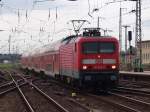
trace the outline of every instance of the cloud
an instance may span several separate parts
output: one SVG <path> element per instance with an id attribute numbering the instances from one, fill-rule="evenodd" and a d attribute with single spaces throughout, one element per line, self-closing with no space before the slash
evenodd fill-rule
<path id="1" fill-rule="evenodd" d="M 74 31 L 69 29 L 73 29 L 72 25 L 71 23 L 67 24 L 71 19 L 86 19 L 92 23 L 90 25 L 85 23 L 84 27 L 96 27 L 97 25 L 97 21 L 98 15 L 100 18 L 100 27 L 107 29 L 113 30 L 113 32 L 109 33 L 117 38 L 118 38 L 119 17 L 119 13 L 120 3 L 106 5 L 105 3 L 111 0 L 89 0 L 90 4 L 88 4 L 88 0 L 79 0 L 75 2 L 71 2 L 66 0 L 59 0 L 44 2 L 39 2 L 34 4 L 34 0 L 4 0 L 1 2 L 5 5 L 1 8 L 0 23 L 0 29 L 4 29 L 6 31 L 0 32 L 0 36 L 6 38 L 1 38 L 0 42 L 8 40 L 10 34 L 12 36 L 13 46 L 18 46 L 21 50 L 26 51 L 24 50 L 29 50 L 29 46 L 34 48 L 35 46 L 37 47 L 54 41 L 62 38 L 71 33 Z M 131 10 L 135 9 L 135 3 L 133 2 L 124 2 L 122 3 L 123 13 L 123 18 L 122 16 L 123 25 L 128 24 L 132 25 L 130 26 L 132 27 L 128 30 L 132 30 L 135 25 L 135 14 L 128 14 Z M 142 18 L 143 36 L 144 34 L 143 40 L 148 39 L 149 34 L 150 18 L 150 9 L 145 9 L 147 10 L 142 10 Z M 147 7 L 147 2 L 143 1 L 142 8 Z M 19 10 L 20 21 L 18 24 L 18 8 Z M 92 12 L 96 8 L 100 8 L 99 11 Z M 50 17 L 48 21 L 49 10 L 50 8 Z M 2 49 L 6 50 L 8 45 Z M 27 14 L 27 18 L 26 15 L 26 10 L 28 10 Z M 91 17 L 87 14 L 90 13 L 92 17 Z M 123 39 L 124 37 L 124 29 L 123 31 Z M 56 12 L 56 6 L 57 8 L 57 15 Z M 57 21 L 56 18 L 56 14 L 57 16 Z M 16 29 L 16 31 L 13 30 Z M 90 9 L 89 6 L 90 5 Z"/>
<path id="2" fill-rule="evenodd" d="M 148 20 L 146 20 L 141 23 L 143 23 L 142 26 L 148 28 L 150 28 L 150 19 Z"/>

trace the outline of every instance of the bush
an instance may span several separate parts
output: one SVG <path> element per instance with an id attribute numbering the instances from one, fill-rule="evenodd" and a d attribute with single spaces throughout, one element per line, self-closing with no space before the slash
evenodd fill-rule
<path id="1" fill-rule="evenodd" d="M 16 64 L 12 63 L 9 63 L 5 64 L 1 63 L 0 65 L 0 69 L 13 69 L 18 67 L 18 64 L 14 63 Z"/>

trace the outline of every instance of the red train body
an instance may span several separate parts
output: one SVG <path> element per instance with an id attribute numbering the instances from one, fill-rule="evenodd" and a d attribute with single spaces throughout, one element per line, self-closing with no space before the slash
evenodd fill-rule
<path id="1" fill-rule="evenodd" d="M 79 84 L 79 85 L 86 84 L 103 86 L 104 85 L 109 87 L 114 86 L 116 86 L 118 81 L 119 63 L 119 49 L 118 40 L 112 37 L 103 37 L 81 36 L 70 36 L 60 41 L 50 46 L 52 47 L 47 50 L 47 51 L 42 53 L 26 57 L 22 57 L 21 64 L 22 62 L 22 67 L 28 69 L 47 74 L 60 79 L 65 80 L 69 83 L 73 82 Z"/>

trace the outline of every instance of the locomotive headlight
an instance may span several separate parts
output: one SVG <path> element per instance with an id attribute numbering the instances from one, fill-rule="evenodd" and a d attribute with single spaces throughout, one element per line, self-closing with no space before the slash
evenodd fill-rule
<path id="1" fill-rule="evenodd" d="M 112 65 L 112 69 L 116 69 L 116 66 L 114 65 Z"/>
<path id="2" fill-rule="evenodd" d="M 83 67 L 83 70 L 86 70 L 87 68 L 87 66 L 85 64 Z"/>

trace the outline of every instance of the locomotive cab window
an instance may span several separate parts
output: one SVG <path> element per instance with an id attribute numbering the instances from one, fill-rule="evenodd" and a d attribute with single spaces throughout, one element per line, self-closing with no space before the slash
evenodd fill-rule
<path id="1" fill-rule="evenodd" d="M 102 53 L 113 53 L 115 51 L 115 47 L 114 43 L 100 43 L 100 45 L 99 52 Z"/>
<path id="2" fill-rule="evenodd" d="M 92 54 L 95 53 L 93 54 L 98 53 L 98 43 L 96 42 L 85 42 L 87 43 L 83 43 L 83 53 L 88 54 Z"/>
<path id="3" fill-rule="evenodd" d="M 113 53 L 115 50 L 115 44 L 110 42 L 87 42 L 83 43 L 82 47 L 84 48 L 82 49 L 84 54 L 89 54 L 104 53 Z"/>

